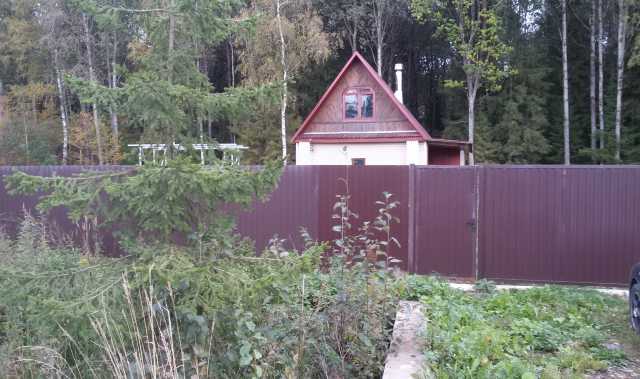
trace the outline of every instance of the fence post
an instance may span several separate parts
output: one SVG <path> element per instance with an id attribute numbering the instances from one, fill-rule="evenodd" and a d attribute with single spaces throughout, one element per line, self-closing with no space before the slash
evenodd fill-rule
<path id="1" fill-rule="evenodd" d="M 480 178 L 481 166 L 473 166 L 474 171 L 473 206 L 473 215 L 475 226 L 473 229 L 474 235 L 473 257 L 474 261 L 473 264 L 474 268 L 475 280 L 480 280 L 480 271 L 479 242 L 480 217 Z"/>
<path id="2" fill-rule="evenodd" d="M 407 271 L 411 273 L 416 273 L 415 246 L 416 242 L 415 229 L 416 207 L 415 205 L 416 195 L 416 168 L 414 164 L 409 165 L 408 186 L 408 227 L 407 264 Z"/>

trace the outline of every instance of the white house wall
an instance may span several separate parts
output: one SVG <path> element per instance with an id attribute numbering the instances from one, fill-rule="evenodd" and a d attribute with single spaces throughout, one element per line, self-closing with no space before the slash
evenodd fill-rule
<path id="1" fill-rule="evenodd" d="M 396 143 L 361 143 L 349 144 L 345 143 L 339 144 L 315 144 L 308 142 L 298 142 L 296 145 L 296 165 L 352 165 L 352 159 L 359 158 L 364 158 L 366 165 L 405 165 L 410 164 L 427 165 L 427 147 L 425 142 L 411 141 Z"/>

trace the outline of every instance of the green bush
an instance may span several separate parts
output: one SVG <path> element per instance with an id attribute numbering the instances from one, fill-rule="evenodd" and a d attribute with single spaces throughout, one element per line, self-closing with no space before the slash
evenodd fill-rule
<path id="1" fill-rule="evenodd" d="M 392 279 L 386 265 L 381 267 L 365 259 L 335 255 L 323 264 L 324 245 L 314 244 L 303 252 L 267 251 L 258 258 L 249 246 L 238 240 L 234 254 L 210 250 L 202 257 L 198 249 L 162 245 L 138 248 L 135 261 L 88 257 L 69 249 L 36 248 L 19 256 L 13 255 L 0 276 L 0 308 L 3 314 L 0 334 L 3 374 L 24 377 L 47 376 L 57 371 L 78 377 L 142 377 L 144 373 L 163 372 L 170 377 L 188 377 L 197 374 L 203 377 L 311 377 L 319 376 L 366 377 L 379 375 L 383 364 L 396 298 L 384 284 Z M 10 250 L 0 252 L 3 259 L 12 254 L 19 242 L 12 242 Z"/>
<path id="2" fill-rule="evenodd" d="M 214 378 L 239 377 L 375 377 L 381 374 L 396 306 L 394 259 L 386 255 L 388 244 L 396 242 L 391 236 L 391 225 L 397 220 L 390 214 L 397 205 L 387 193 L 378 203 L 378 217 L 355 228 L 356 216 L 348 208 L 348 196 L 339 196 L 335 211 L 337 240 L 328 245 L 308 240 L 304 252 L 288 251 L 276 244 L 258 256 L 251 243 L 233 234 L 230 224 L 205 213 L 208 209 L 215 212 L 225 198 L 244 203 L 260 187 L 251 176 L 229 179 L 238 173 L 230 171 L 219 178 L 231 192 L 227 179 L 244 188 L 234 195 L 208 188 L 206 192 L 221 194 L 216 199 L 204 201 L 197 193 L 200 184 L 191 192 L 169 190 L 176 202 L 188 207 L 200 206 L 196 217 L 189 213 L 178 226 L 190 225 L 197 237 L 180 246 L 171 243 L 163 235 L 174 231 L 169 216 L 147 204 L 139 213 L 132 213 L 135 234 L 127 236 L 127 257 L 117 259 L 94 256 L 88 251 L 52 244 L 45 226 L 27 216 L 17 241 L 0 238 L 0 364 L 0 377 L 50 377 L 58 374 L 69 377 L 141 378 L 146 377 L 180 378 L 197 376 Z M 42 188 L 43 184 L 53 193 L 44 199 L 46 207 L 73 202 L 78 218 L 91 217 L 118 221 L 124 214 L 103 209 L 104 200 L 92 195 L 105 190 L 111 205 L 126 203 L 125 210 L 141 199 L 133 195 L 137 186 L 144 186 L 143 180 L 105 176 L 106 183 L 77 183 L 97 180 L 95 176 L 76 177 L 68 188 L 63 178 L 55 178 L 50 186 L 40 178 L 14 176 L 13 188 Z M 178 171 L 200 176 L 198 169 L 177 167 L 166 169 L 143 169 L 161 183 Z M 157 213 L 162 215 L 154 224 L 146 216 Z M 153 238 L 144 237 L 144 232 L 161 233 Z M 205 171 L 204 184 L 212 174 Z M 148 188 L 144 191 L 168 191 Z"/>
<path id="3" fill-rule="evenodd" d="M 21 226 L 19 237 L 13 242 L 4 236 L 0 237 L 0 377 L 6 377 L 10 374 L 22 377 L 38 377 L 44 366 L 46 374 L 52 374 L 61 363 L 75 371 L 76 365 L 84 365 L 86 360 L 83 356 L 95 354 L 99 350 L 95 344 L 95 334 L 91 326 L 90 317 L 105 308 L 117 307 L 121 305 L 118 294 L 121 274 L 124 268 L 123 261 L 82 255 L 78 251 L 68 247 L 53 247 L 48 243 L 46 228 L 38 221 L 27 215 Z"/>

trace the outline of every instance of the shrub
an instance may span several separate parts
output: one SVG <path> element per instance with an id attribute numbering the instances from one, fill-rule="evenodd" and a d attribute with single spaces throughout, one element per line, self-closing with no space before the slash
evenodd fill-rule
<path id="1" fill-rule="evenodd" d="M 379 377 L 391 331 L 396 298 L 392 266 L 397 262 L 386 254 L 388 244 L 395 243 L 390 230 L 395 220 L 391 213 L 397 205 L 387 193 L 378 204 L 378 217 L 355 228 L 355 216 L 348 208 L 348 196 L 339 197 L 335 214 L 337 239 L 329 245 L 308 240 L 307 248 L 301 252 L 284 250 L 277 244 L 257 256 L 251 243 L 231 233 L 229 223 L 204 213 L 207 209 L 218 215 L 223 198 L 245 203 L 263 179 L 234 175 L 230 170 L 216 185 L 232 192 L 203 203 L 200 191 L 222 194 L 221 188 L 203 190 L 201 185 L 192 186 L 193 192 L 172 192 L 181 206 L 201 206 L 197 217 L 189 213 L 182 220 L 197 237 L 182 245 L 173 244 L 166 235 L 182 225 L 169 226 L 170 216 L 162 214 L 156 224 L 145 216 L 167 210 L 146 208 L 132 214 L 135 233 L 126 246 L 130 256 L 118 259 L 95 257 L 67 246 L 52 246 L 40 227 L 25 221 L 21 237 L 0 254 L 0 260 L 9 263 L 0 270 L 0 312 L 4 312 L 0 332 L 0 356 L 6 375 L 33 377 L 57 375 L 73 377 L 213 377 Z M 50 186 L 40 178 L 14 176 L 13 188 L 33 189 L 45 187 L 53 192 L 44 201 L 42 209 L 71 202 L 76 217 L 99 217 L 117 223 L 126 214 L 104 209 L 104 202 L 131 210 L 138 198 L 113 195 L 136 192 L 126 186 L 143 186 L 143 182 L 135 178 L 140 173 L 129 173 L 133 178 L 126 177 L 119 182 L 108 176 L 96 183 L 92 177 L 71 178 L 71 187 L 64 187 L 65 179 L 55 178 Z M 142 171 L 162 182 L 183 168 Z M 108 201 L 91 196 L 97 191 L 105 191 Z M 243 187 L 237 194 L 230 183 Z M 159 233 L 150 238 L 145 237 L 144 232 Z"/>
<path id="2" fill-rule="evenodd" d="M 5 377 L 12 373 L 17 376 L 32 377 L 43 368 L 55 371 L 64 369 L 77 374 L 86 370 L 76 367 L 85 363 L 84 355 L 92 355 L 99 350 L 94 343 L 96 336 L 91 327 L 89 316 L 104 307 L 118 307 L 119 303 L 117 289 L 123 267 L 123 260 L 106 259 L 97 257 L 81 256 L 78 251 L 67 247 L 49 246 L 46 229 L 40 222 L 27 215 L 21 226 L 19 236 L 15 241 L 10 241 L 5 237 L 0 237 L 0 292 L 0 376 Z"/>

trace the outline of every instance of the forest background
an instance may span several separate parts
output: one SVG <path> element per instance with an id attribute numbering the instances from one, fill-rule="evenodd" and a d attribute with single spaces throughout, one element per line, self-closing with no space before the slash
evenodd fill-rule
<path id="1" fill-rule="evenodd" d="M 354 51 L 362 53 L 388 84 L 395 88 L 393 64 L 404 63 L 404 103 L 432 136 L 474 140 L 476 163 L 640 163 L 640 51 L 638 7 L 636 0 L 121 0 L 1 0 L 0 5 L 0 165 L 136 163 L 138 154 L 126 145 L 134 143 L 237 143 L 249 146 L 242 162 L 255 165 L 285 155 L 289 162 L 295 162 L 294 148 L 285 144 Z"/>

